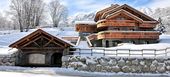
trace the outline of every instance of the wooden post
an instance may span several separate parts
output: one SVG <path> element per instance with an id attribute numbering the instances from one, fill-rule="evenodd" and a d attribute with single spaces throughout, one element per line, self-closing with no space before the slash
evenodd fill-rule
<path id="1" fill-rule="evenodd" d="M 130 48 L 129 50 L 129 58 L 131 54 L 130 52 Z"/>
<path id="2" fill-rule="evenodd" d="M 79 47 L 79 54 L 81 57 L 81 49 Z"/>
<path id="3" fill-rule="evenodd" d="M 116 48 L 116 58 L 118 56 L 118 52 Z"/>
<path id="4" fill-rule="evenodd" d="M 143 48 L 142 50 L 142 58 L 143 56 Z"/>
<path id="5" fill-rule="evenodd" d="M 91 50 L 90 48 L 91 52 L 91 56 L 93 56 L 92 48 Z"/>
<path id="6" fill-rule="evenodd" d="M 103 54 L 105 57 L 105 50 L 104 48 L 103 51 L 104 54 Z"/>
<path id="7" fill-rule="evenodd" d="M 165 56 L 167 57 L 168 56 L 167 49 L 166 47 L 165 52 Z"/>
<path id="8" fill-rule="evenodd" d="M 156 50 L 155 48 L 154 52 L 155 58 L 156 56 Z"/>

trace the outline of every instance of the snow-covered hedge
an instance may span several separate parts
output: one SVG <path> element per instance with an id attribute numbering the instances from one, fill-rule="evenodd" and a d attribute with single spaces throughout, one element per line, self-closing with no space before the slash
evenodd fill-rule
<path id="1" fill-rule="evenodd" d="M 120 57 L 90 57 L 74 56 L 64 56 L 62 59 L 63 63 L 63 67 L 69 68 L 73 68 L 77 70 L 83 71 L 98 72 L 116 72 L 133 73 L 168 73 L 166 72 L 170 73 L 170 58 L 136 58 Z"/>

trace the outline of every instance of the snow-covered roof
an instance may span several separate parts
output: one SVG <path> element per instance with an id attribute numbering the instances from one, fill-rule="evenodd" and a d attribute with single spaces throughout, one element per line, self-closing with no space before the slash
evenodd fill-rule
<path id="1" fill-rule="evenodd" d="M 24 37 L 37 30 L 38 29 L 32 29 L 30 30 L 28 31 L 30 32 L 18 32 L 20 31 L 13 33 L 4 35 L 0 35 L 0 39 L 1 37 L 0 42 L 0 47 L 7 47 L 11 44 Z M 73 28 L 67 28 L 65 31 L 65 28 L 61 29 L 55 28 L 42 28 L 42 30 L 54 36 L 58 36 L 56 37 L 59 38 L 66 36 L 76 36 L 74 37 L 78 36 L 77 37 L 79 36 L 78 32 L 74 31 Z"/>
<path id="2" fill-rule="evenodd" d="M 0 48 L 0 56 L 4 56 L 12 54 L 18 51 L 19 50 L 15 48 L 3 47 L 5 48 Z"/>
<path id="3" fill-rule="evenodd" d="M 155 50 L 165 49 L 170 47 L 170 42 L 169 44 L 167 43 L 163 43 L 149 44 L 141 44 L 137 45 L 128 43 L 122 43 L 122 45 L 116 47 L 104 48 L 107 49 L 124 49 L 137 50 L 145 50 L 150 49 L 148 50 L 152 49 L 150 50 L 154 49 L 152 50 L 156 49 Z"/>
<path id="4" fill-rule="evenodd" d="M 96 22 L 94 21 L 75 21 L 75 24 L 85 24 L 96 25 Z"/>
<path id="5" fill-rule="evenodd" d="M 87 41 L 79 41 L 79 43 L 75 48 L 88 49 L 90 48 Z"/>

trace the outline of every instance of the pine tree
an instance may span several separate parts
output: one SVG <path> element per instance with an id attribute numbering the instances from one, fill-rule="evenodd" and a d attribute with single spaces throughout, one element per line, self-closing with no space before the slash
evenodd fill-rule
<path id="1" fill-rule="evenodd" d="M 159 22 L 158 26 L 156 30 L 160 32 L 161 34 L 166 32 L 166 28 L 162 22 L 161 16 L 160 18 L 159 16 L 158 22 Z"/>

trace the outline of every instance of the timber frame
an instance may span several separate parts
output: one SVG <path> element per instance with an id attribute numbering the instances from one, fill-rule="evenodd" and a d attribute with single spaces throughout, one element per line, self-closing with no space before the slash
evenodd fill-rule
<path id="1" fill-rule="evenodd" d="M 69 55 L 73 53 L 69 53 L 70 48 L 74 46 L 74 45 L 58 37 L 52 35 L 46 32 L 41 29 L 39 29 L 35 31 L 24 37 L 10 45 L 9 47 L 16 48 L 19 50 L 18 55 L 16 61 L 16 65 L 25 66 L 56 66 L 61 67 L 62 65 L 61 59 L 63 55 Z"/>
<path id="2" fill-rule="evenodd" d="M 57 45 L 53 47 L 50 47 L 51 48 L 58 49 L 56 46 L 62 46 L 58 48 L 63 48 L 71 46 L 72 46 L 74 45 L 64 41 L 62 40 L 64 39 L 58 38 L 46 32 L 41 29 L 39 29 L 33 32 L 27 36 L 24 37 L 10 45 L 8 46 L 10 47 L 22 49 L 23 47 L 24 49 L 27 48 L 25 49 L 29 48 L 27 49 L 33 48 L 33 49 L 38 47 L 32 46 L 34 47 L 28 47 L 26 46 L 32 43 L 33 43 L 40 48 L 47 49 L 49 48 L 49 47 L 45 47 L 47 46 L 51 43 L 55 44 Z M 41 42 L 45 41 L 43 39 L 47 40 L 48 42 L 46 44 L 42 45 L 44 43 L 41 43 L 41 45 L 34 41 L 39 40 L 41 40 Z"/>

